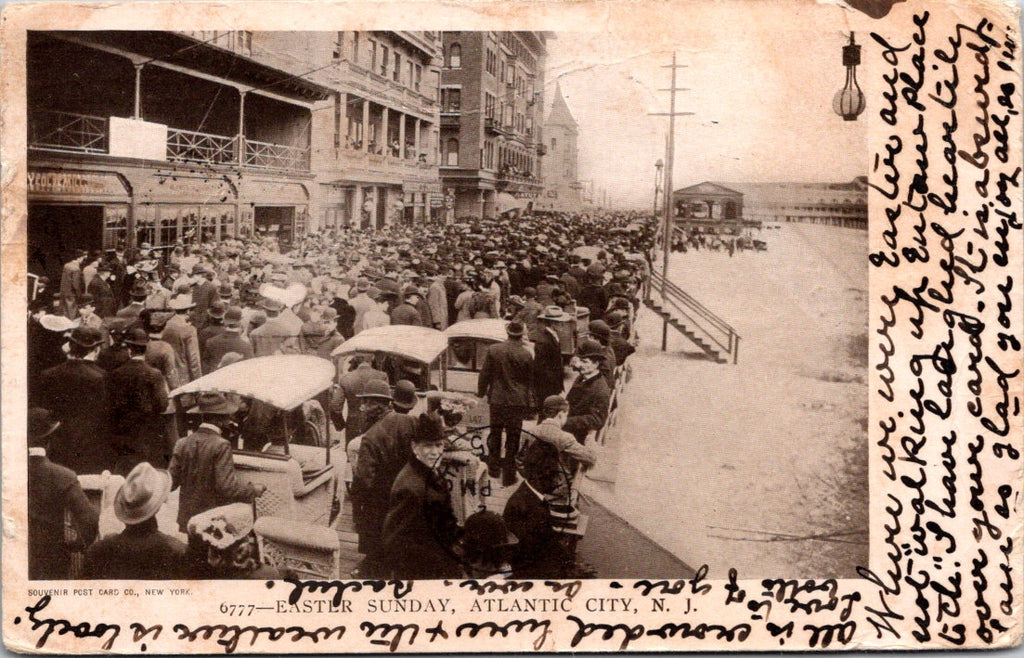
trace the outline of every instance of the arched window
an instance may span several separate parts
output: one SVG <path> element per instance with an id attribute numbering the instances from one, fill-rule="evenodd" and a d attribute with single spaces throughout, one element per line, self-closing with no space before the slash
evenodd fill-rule
<path id="1" fill-rule="evenodd" d="M 461 68 L 461 46 L 457 43 L 452 43 L 449 48 L 449 57 L 448 64 L 449 68 Z"/>
<path id="2" fill-rule="evenodd" d="M 447 166 L 458 166 L 459 152 L 459 141 L 453 138 L 446 141 L 446 159 L 445 161 Z"/>

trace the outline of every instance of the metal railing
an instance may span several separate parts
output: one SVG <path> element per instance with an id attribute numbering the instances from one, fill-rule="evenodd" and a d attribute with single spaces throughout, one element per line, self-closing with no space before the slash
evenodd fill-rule
<path id="1" fill-rule="evenodd" d="M 739 342 L 741 338 L 734 328 L 672 282 L 665 279 L 660 272 L 652 271 L 648 291 L 648 299 L 656 303 L 661 297 L 677 311 L 694 327 L 699 330 L 726 353 L 731 356 L 734 364 L 738 361 Z"/>
<path id="2" fill-rule="evenodd" d="M 288 146 L 246 139 L 245 140 L 245 155 L 244 164 L 251 167 L 289 171 L 310 171 L 310 148 Z"/>
<path id="3" fill-rule="evenodd" d="M 28 141 L 30 149 L 82 153 L 107 153 L 109 146 L 109 118 L 57 111 L 40 111 L 31 113 L 29 120 L 29 136 Z"/>
<path id="4" fill-rule="evenodd" d="M 168 161 L 189 162 L 195 162 L 209 164 L 232 164 L 237 163 L 237 138 L 178 129 L 168 129 L 167 148 L 167 157 Z"/>

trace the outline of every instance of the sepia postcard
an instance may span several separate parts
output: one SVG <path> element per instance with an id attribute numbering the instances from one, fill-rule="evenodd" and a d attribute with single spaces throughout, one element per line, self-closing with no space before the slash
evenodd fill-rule
<path id="1" fill-rule="evenodd" d="M 598 0 L 419 2 L 12 2 L 0 14 L 0 193 L 3 641 L 11 652 L 74 654 L 636 652 L 977 649 L 1020 646 L 1024 624 L 1024 413 L 1024 103 L 1019 6 L 1000 0 Z"/>

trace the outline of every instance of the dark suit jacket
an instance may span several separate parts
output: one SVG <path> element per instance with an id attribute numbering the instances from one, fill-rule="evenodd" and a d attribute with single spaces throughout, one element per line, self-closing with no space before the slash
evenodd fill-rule
<path id="1" fill-rule="evenodd" d="M 397 579 L 430 579 L 461 578 L 462 570 L 451 549 L 456 537 L 457 527 L 448 492 L 443 478 L 413 457 L 398 474 L 390 493 L 390 504 L 383 526 L 382 542 L 385 560 L 392 571 L 390 576 Z"/>
<path id="2" fill-rule="evenodd" d="M 79 538 L 80 548 L 90 545 L 97 537 L 99 513 L 90 503 L 81 488 L 74 472 L 65 467 L 53 463 L 45 456 L 31 455 L 28 460 L 28 503 L 29 579 L 64 579 L 68 577 L 69 551 L 65 539 L 65 510 L 69 511 Z"/>
<path id="3" fill-rule="evenodd" d="M 392 325 L 404 325 L 423 326 L 421 311 L 412 305 L 405 302 L 398 305 L 391 311 L 390 318 Z"/>
<path id="4" fill-rule="evenodd" d="M 584 443 L 589 430 L 599 430 L 607 419 L 610 391 L 607 382 L 599 371 L 586 380 L 578 379 L 571 388 L 567 396 L 570 407 L 569 416 L 562 430 L 573 434 L 579 443 Z"/>
<path id="5" fill-rule="evenodd" d="M 83 579 L 160 580 L 187 579 L 186 558 L 187 545 L 179 540 L 158 531 L 155 517 L 139 524 L 126 526 L 120 534 L 108 537 L 92 545 L 85 553 Z"/>
<path id="6" fill-rule="evenodd" d="M 69 358 L 64 363 L 44 371 L 39 378 L 38 406 L 49 409 L 61 423 L 52 436 L 50 444 L 50 458 L 56 463 L 63 464 L 78 474 L 97 473 L 112 466 L 112 454 L 109 439 L 109 408 L 107 388 L 107 374 L 93 362 Z"/>
<path id="7" fill-rule="evenodd" d="M 534 362 L 532 357 L 520 341 L 515 341 L 511 339 L 488 347 L 478 381 L 478 397 L 487 396 L 491 406 L 529 406 L 533 405 L 531 388 L 533 381 Z"/>
<path id="8" fill-rule="evenodd" d="M 415 418 L 392 410 L 364 433 L 360 447 L 351 489 L 354 522 L 360 537 L 360 548 L 371 549 L 380 536 L 389 506 L 389 496 L 397 475 L 412 457 L 411 438 L 415 430 Z"/>
<path id="9" fill-rule="evenodd" d="M 533 387 L 538 405 L 542 404 L 547 396 L 561 394 L 563 389 L 564 375 L 561 351 L 559 342 L 547 330 L 542 328 L 538 333 L 534 346 L 534 372 Z"/>
<path id="10" fill-rule="evenodd" d="M 508 500 L 503 514 L 508 530 L 517 537 L 518 542 L 512 563 L 514 577 L 518 579 L 555 579 L 567 577 L 573 558 L 561 543 L 560 537 L 552 527 L 550 511 L 546 501 L 540 500 L 524 481 Z"/>
<path id="11" fill-rule="evenodd" d="M 213 508 L 235 502 L 249 502 L 256 492 L 250 483 L 239 480 L 234 468 L 231 445 L 219 435 L 202 427 L 192 434 L 178 441 L 175 445 L 169 468 L 173 481 L 172 487 L 181 487 L 177 520 L 181 531 L 186 533 L 188 520 L 193 516 Z"/>
<path id="12" fill-rule="evenodd" d="M 94 297 L 95 311 L 96 315 L 102 318 L 112 317 L 117 312 L 117 305 L 112 287 L 98 275 L 93 277 L 88 286 L 87 293 Z"/>
<path id="13" fill-rule="evenodd" d="M 254 354 L 252 343 L 238 332 L 229 332 L 225 331 L 209 339 L 205 344 L 203 351 L 203 363 L 202 368 L 204 373 L 208 374 L 216 370 L 220 362 L 226 354 L 233 352 L 241 354 L 244 359 L 253 358 Z"/>
<path id="14" fill-rule="evenodd" d="M 168 404 L 168 391 L 163 373 L 140 360 L 130 360 L 110 374 L 108 383 L 111 407 L 112 429 L 121 444 L 122 452 L 133 454 L 140 461 L 147 461 L 160 468 L 167 463 L 169 448 L 164 442 L 164 422 L 162 415 Z"/>

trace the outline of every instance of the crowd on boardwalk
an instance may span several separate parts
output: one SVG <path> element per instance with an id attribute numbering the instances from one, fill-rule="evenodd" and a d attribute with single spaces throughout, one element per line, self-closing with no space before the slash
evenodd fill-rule
<path id="1" fill-rule="evenodd" d="M 81 576 L 101 578 L 274 577 L 259 559 L 251 533 L 252 519 L 230 505 L 250 502 L 265 492 L 237 475 L 232 459 L 234 425 L 258 422 L 258 408 L 230 395 L 210 392 L 187 400 L 195 429 L 181 437 L 169 392 L 231 363 L 274 354 L 310 354 L 326 358 L 348 339 L 368 329 L 390 325 L 416 325 L 438 329 L 471 318 L 504 318 L 509 339 L 486 350 L 477 393 L 491 405 L 485 461 L 494 479 L 515 489 L 502 516 L 480 511 L 458 528 L 435 466 L 449 427 L 440 413 L 410 414 L 423 383 L 398 368 L 384 372 L 365 359 L 338 375 L 337 405 L 325 411 L 347 443 L 360 436 L 350 491 L 364 577 L 434 578 L 467 576 L 566 577 L 571 559 L 550 526 L 549 507 L 575 463 L 594 463 L 586 435 L 604 425 L 614 370 L 634 351 L 630 323 L 647 277 L 654 225 L 642 217 L 626 214 L 560 215 L 409 226 L 371 232 L 340 230 L 304 236 L 284 255 L 273 240 L 233 240 L 168 249 L 75 253 L 55 286 L 41 279 L 30 302 L 28 325 L 30 578 L 67 578 L 72 551 L 85 551 Z M 80 489 L 80 477 L 105 472 L 125 477 L 112 503 L 123 532 L 98 539 L 98 512 Z M 553 326 L 581 309 L 588 309 L 590 322 L 570 364 L 577 372 L 568 390 L 563 389 L 568 362 Z M 188 543 L 159 531 L 156 516 L 172 490 L 179 489 L 177 522 Z M 195 518 L 224 507 L 223 537 L 197 536 Z M 536 419 L 535 440 L 520 441 L 522 423 Z M 263 450 L 278 451 L 280 443 L 268 432 Z"/>

